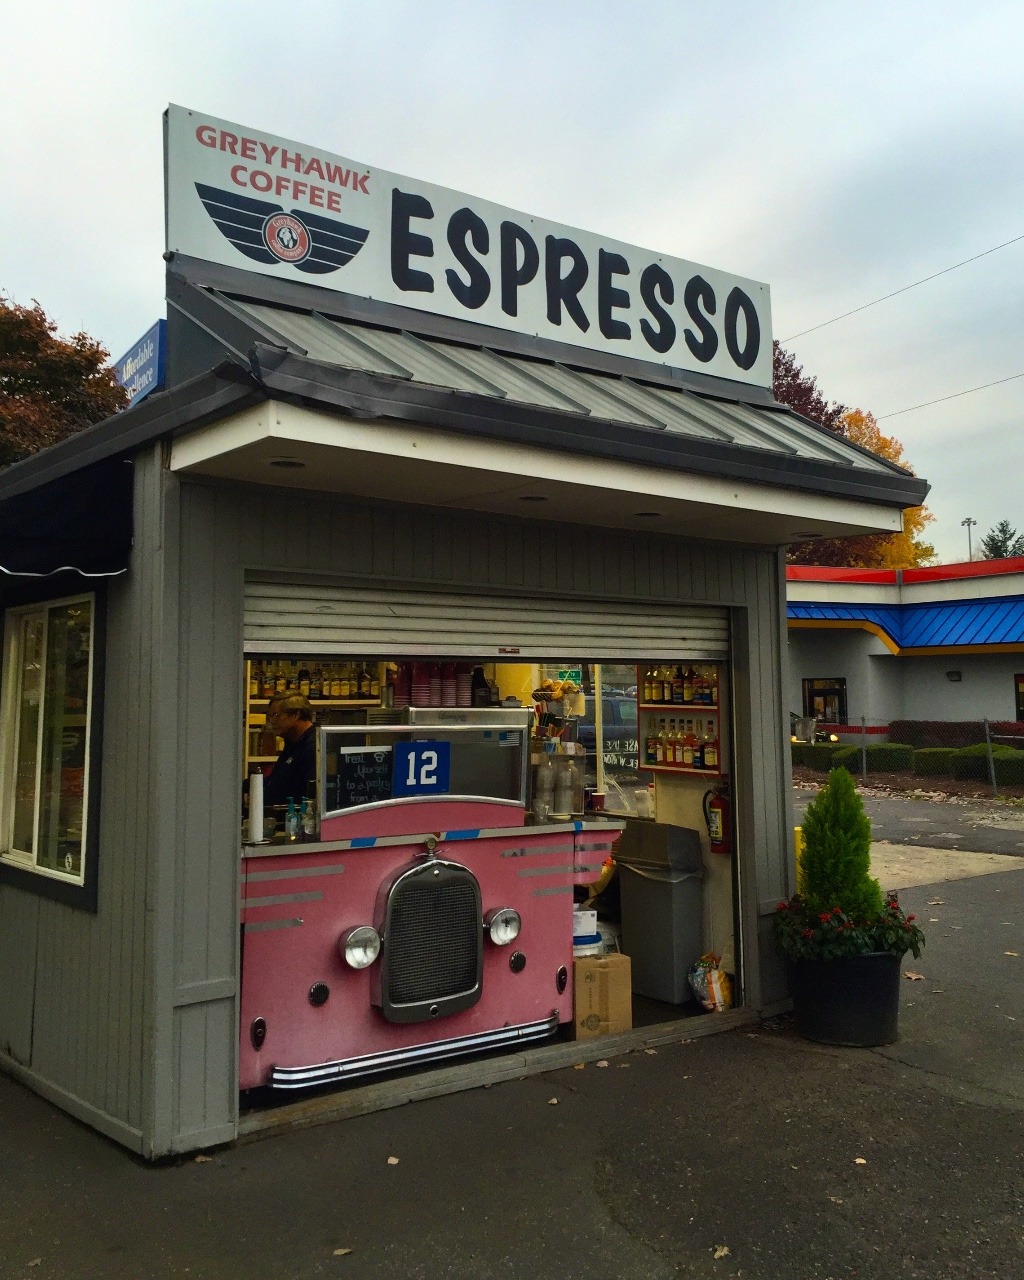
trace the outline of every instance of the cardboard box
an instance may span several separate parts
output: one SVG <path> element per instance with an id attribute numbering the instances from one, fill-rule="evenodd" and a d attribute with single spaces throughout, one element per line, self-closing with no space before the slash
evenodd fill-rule
<path id="1" fill-rule="evenodd" d="M 632 1029 L 632 1017 L 631 962 L 628 956 L 621 954 L 610 954 L 605 956 L 583 957 L 574 960 L 574 1011 L 575 1035 L 577 1039 L 594 1038 Z"/>

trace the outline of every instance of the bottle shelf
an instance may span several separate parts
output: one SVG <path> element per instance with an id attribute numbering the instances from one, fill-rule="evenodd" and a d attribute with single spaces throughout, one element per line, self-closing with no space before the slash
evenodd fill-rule
<path id="1" fill-rule="evenodd" d="M 310 698 L 309 702 L 313 708 L 324 707 L 380 707 L 380 699 L 336 699 Z M 254 707 L 268 706 L 273 699 L 269 698 L 249 698 L 249 706 Z M 288 694 L 274 695 L 280 697 L 292 696 Z"/>
<path id="2" fill-rule="evenodd" d="M 686 775 L 712 777 L 722 776 L 719 768 L 710 769 L 698 768 L 682 765 L 655 765 L 642 763 L 638 765 L 638 770 L 653 772 L 680 775 Z"/>
<path id="3" fill-rule="evenodd" d="M 638 706 L 639 710 L 661 712 L 699 711 L 715 713 L 720 709 L 718 704 L 696 703 L 657 703 L 639 702 Z"/>

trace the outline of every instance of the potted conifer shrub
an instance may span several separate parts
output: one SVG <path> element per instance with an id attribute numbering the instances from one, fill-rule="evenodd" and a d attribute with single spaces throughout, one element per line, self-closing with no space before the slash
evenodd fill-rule
<path id="1" fill-rule="evenodd" d="M 901 958 L 908 952 L 919 957 L 925 938 L 913 915 L 904 915 L 895 892 L 884 896 L 877 880 L 870 876 L 871 826 L 850 772 L 838 767 L 807 809 L 802 823 L 803 847 L 799 893 L 778 905 L 775 917 L 776 936 L 789 964 L 790 985 L 797 1028 L 806 1038 L 828 1044 L 866 1046 L 887 1044 L 897 1040 Z"/>

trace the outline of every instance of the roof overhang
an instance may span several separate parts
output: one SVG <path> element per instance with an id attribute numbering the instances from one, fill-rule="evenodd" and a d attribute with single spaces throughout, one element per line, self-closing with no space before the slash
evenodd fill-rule
<path id="1" fill-rule="evenodd" d="M 274 399 L 177 438 L 170 449 L 170 469 L 179 473 L 296 490 L 317 490 L 354 496 L 630 529 L 650 530 L 704 539 L 776 546 L 811 534 L 825 536 L 899 531 L 901 511 L 871 502 L 673 468 L 656 463 L 569 452 L 550 443 L 515 441 L 481 432 L 466 434 L 407 419 L 358 417 Z"/>

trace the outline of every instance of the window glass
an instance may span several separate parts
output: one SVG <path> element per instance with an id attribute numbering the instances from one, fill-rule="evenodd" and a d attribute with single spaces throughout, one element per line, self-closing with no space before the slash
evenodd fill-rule
<path id="1" fill-rule="evenodd" d="M 34 847 L 35 806 L 43 656 L 44 614 L 23 616 L 17 637 L 21 654 L 20 669 L 16 674 L 20 684 L 14 767 L 14 786 L 12 845 L 17 851 L 32 854 Z"/>
<path id="2" fill-rule="evenodd" d="M 16 651 L 12 669 L 18 682 L 16 695 L 18 711 L 14 745 L 15 785 L 11 814 L 11 852 L 29 856 L 37 868 L 79 881 L 83 881 L 93 622 L 93 602 L 89 598 L 53 604 L 21 615 L 19 624 L 11 628 Z"/>

